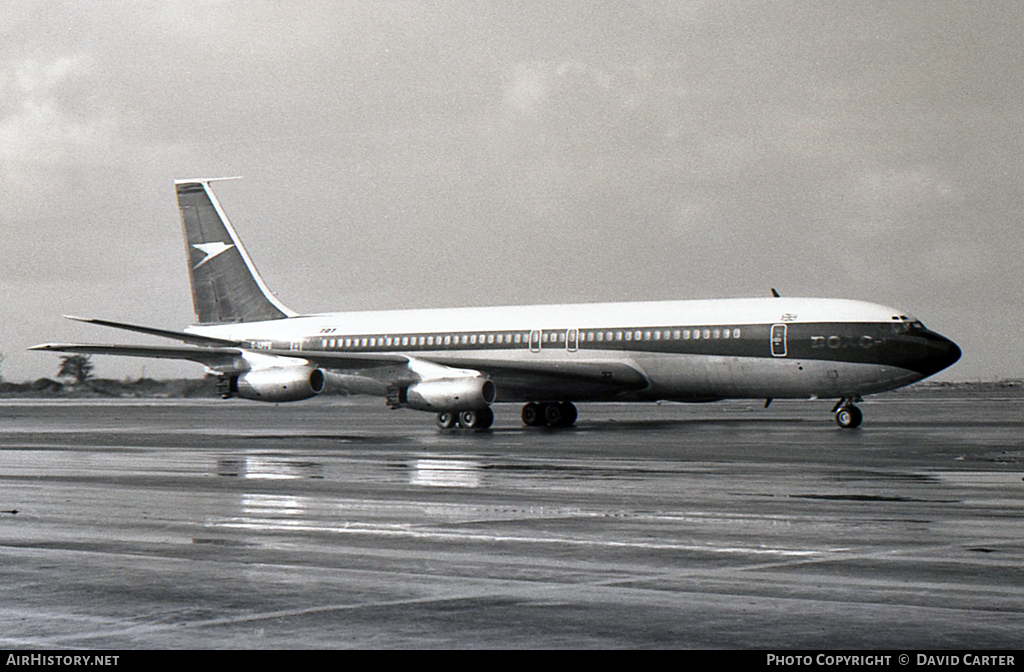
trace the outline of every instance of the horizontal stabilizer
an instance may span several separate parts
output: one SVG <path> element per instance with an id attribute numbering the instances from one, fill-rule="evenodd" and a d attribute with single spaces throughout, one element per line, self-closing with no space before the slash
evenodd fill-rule
<path id="1" fill-rule="evenodd" d="M 222 339 L 183 332 L 130 324 L 94 318 L 87 318 L 65 315 L 66 319 L 92 324 L 168 338 L 197 345 L 220 346 L 240 346 L 240 342 L 226 339 Z"/>

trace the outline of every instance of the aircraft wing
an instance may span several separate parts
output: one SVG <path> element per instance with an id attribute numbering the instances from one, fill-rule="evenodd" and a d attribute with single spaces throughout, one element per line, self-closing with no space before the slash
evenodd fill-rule
<path id="1" fill-rule="evenodd" d="M 58 343 L 33 346 L 30 350 L 84 354 L 93 354 L 193 361 L 214 369 L 226 370 L 247 368 L 239 360 L 251 355 L 304 360 L 317 367 L 355 373 L 382 367 L 407 367 L 414 358 L 442 366 L 474 370 L 494 378 L 504 399 L 533 398 L 539 388 L 553 395 L 580 398 L 610 398 L 616 395 L 645 389 L 650 383 L 640 368 L 620 360 L 544 361 L 522 361 L 479 358 L 412 356 L 395 353 L 349 353 L 313 350 L 263 349 L 248 349 L 230 346 L 194 345 L 165 346 L 161 345 L 71 344 Z"/>
<path id="2" fill-rule="evenodd" d="M 405 365 L 410 361 L 410 356 L 393 353 L 352 353 L 310 350 L 264 349 L 247 351 L 267 355 L 283 357 L 301 358 L 323 368 L 355 371 L 386 366 Z"/>
<path id="3" fill-rule="evenodd" d="M 457 357 L 447 353 L 438 357 L 429 354 L 369 353 L 351 353 L 313 350 L 261 349 L 248 351 L 270 356 L 300 358 L 316 366 L 357 375 L 366 370 L 385 367 L 399 367 L 403 370 L 415 360 L 425 361 L 442 367 L 475 371 L 494 378 L 503 400 L 523 398 L 529 400 L 536 398 L 538 388 L 554 395 L 578 398 L 611 398 L 618 394 L 642 390 L 650 385 L 642 369 L 620 360 L 544 361 L 503 360 L 480 357 Z"/>
<path id="4" fill-rule="evenodd" d="M 294 351 L 277 349 L 255 351 L 263 354 L 285 357 L 300 357 L 322 368 L 353 371 L 396 365 L 404 366 L 415 360 L 425 361 L 443 367 L 472 370 L 495 378 L 502 390 L 529 389 L 535 395 L 537 389 L 574 389 L 578 386 L 601 389 L 602 394 L 645 389 L 649 384 L 648 377 L 638 368 L 620 360 L 544 361 L 501 360 L 477 357 L 454 357 L 449 354 L 433 357 L 429 354 L 367 353 L 347 353 L 324 351 Z"/>
<path id="5" fill-rule="evenodd" d="M 247 349 L 238 341 L 96 318 L 87 318 L 65 315 L 66 319 L 177 340 L 199 347 L 80 344 L 47 344 L 34 347 L 30 350 L 69 352 L 84 354 L 101 354 L 170 359 L 180 359 L 194 361 L 210 366 L 229 366 L 233 359 L 247 352 L 280 357 L 302 359 L 326 368 L 356 370 L 408 363 L 408 356 L 386 353 L 347 353 L 316 351 L 296 351 L 284 349 Z"/>
<path id="6" fill-rule="evenodd" d="M 333 369 L 359 370 L 408 363 L 409 357 L 382 353 L 335 353 L 315 351 L 297 351 L 276 349 L 254 350 L 234 347 L 194 346 L 169 346 L 151 345 L 145 346 L 110 344 L 57 344 L 33 345 L 29 350 L 37 351 L 64 352 L 79 354 L 94 354 L 194 361 L 212 368 L 234 368 L 237 359 L 247 353 L 255 353 L 260 355 L 305 360 L 322 367 Z"/>
<path id="7" fill-rule="evenodd" d="M 621 360 L 613 361 L 590 360 L 580 361 L 510 361 L 479 358 L 432 360 L 440 364 L 476 370 L 493 378 L 503 400 L 518 399 L 532 400 L 537 397 L 537 390 L 544 390 L 552 396 L 574 397 L 581 400 L 588 398 L 609 398 L 618 394 L 638 391 L 649 387 L 649 381 L 641 369 Z"/>
<path id="8" fill-rule="evenodd" d="M 210 367 L 229 366 L 243 353 L 240 348 L 222 347 L 180 346 L 146 346 L 91 344 L 58 344 L 45 344 L 33 346 L 29 350 L 73 353 L 78 354 L 99 354 L 151 358 L 188 360 L 200 363 Z"/>

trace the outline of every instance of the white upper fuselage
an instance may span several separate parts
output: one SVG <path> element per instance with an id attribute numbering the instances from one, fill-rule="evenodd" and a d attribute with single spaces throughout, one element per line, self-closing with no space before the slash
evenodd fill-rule
<path id="1" fill-rule="evenodd" d="M 323 333 L 350 335 L 492 331 L 638 328 L 668 326 L 742 325 L 784 323 L 887 323 L 900 315 L 906 320 L 907 315 L 893 308 L 867 302 L 839 299 L 798 298 L 749 298 L 741 299 L 663 301 L 398 310 L 325 313 L 254 323 L 193 326 L 185 331 L 232 340 L 261 340 L 290 341 L 316 337 Z"/>

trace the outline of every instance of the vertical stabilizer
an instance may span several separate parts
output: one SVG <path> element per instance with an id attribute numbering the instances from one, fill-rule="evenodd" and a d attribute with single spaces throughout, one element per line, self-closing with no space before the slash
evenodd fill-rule
<path id="1" fill-rule="evenodd" d="M 186 243 L 186 248 L 195 313 L 200 324 L 261 321 L 290 317 L 297 314 L 280 303 L 266 285 L 251 260 L 211 189 L 210 184 L 214 179 L 176 180 L 177 197 Z"/>

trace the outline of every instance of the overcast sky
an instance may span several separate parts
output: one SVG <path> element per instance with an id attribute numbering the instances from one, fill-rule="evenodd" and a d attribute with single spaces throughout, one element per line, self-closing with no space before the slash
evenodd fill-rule
<path id="1" fill-rule="evenodd" d="M 268 283 L 286 305 L 300 312 L 562 302 L 767 296 L 773 286 L 785 295 L 856 298 L 900 307 L 961 344 L 965 356 L 942 380 L 1024 378 L 1024 195 L 1024 4 L 1017 2 L 441 2 L 146 2 L 21 0 L 0 5 L 0 368 L 8 381 L 56 375 L 59 357 L 24 349 L 44 341 L 148 342 L 146 338 L 62 320 L 69 313 L 180 329 L 194 320 L 173 185 L 175 178 L 243 175 L 246 179 L 215 185 L 222 203 Z M 93 359 L 99 376 L 202 375 L 201 366 L 97 356 Z"/>

